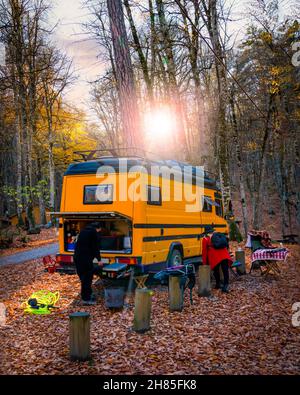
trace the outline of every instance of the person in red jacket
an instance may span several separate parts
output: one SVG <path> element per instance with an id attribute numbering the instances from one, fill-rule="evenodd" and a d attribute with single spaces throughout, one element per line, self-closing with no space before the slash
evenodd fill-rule
<path id="1" fill-rule="evenodd" d="M 222 291 L 228 293 L 229 291 L 229 265 L 231 265 L 233 261 L 231 257 L 227 248 L 217 249 L 213 247 L 211 240 L 214 230 L 212 226 L 205 227 L 205 236 L 202 240 L 202 257 L 203 265 L 210 265 L 211 270 L 213 271 L 216 282 L 216 289 L 221 289 L 220 280 L 220 266 L 224 277 L 224 281 Z"/>

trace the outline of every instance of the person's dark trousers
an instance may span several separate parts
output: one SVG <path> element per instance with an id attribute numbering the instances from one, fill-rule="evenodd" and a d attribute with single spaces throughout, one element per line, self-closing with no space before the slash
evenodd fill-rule
<path id="1" fill-rule="evenodd" d="M 224 282 L 223 286 L 228 286 L 229 282 L 229 273 L 228 262 L 227 260 L 223 260 L 213 269 L 214 275 L 216 281 L 216 285 L 219 286 L 220 286 L 220 274 L 219 269 L 221 265 L 222 273 L 223 271 Z"/>
<path id="2" fill-rule="evenodd" d="M 91 300 L 92 290 L 93 271 L 94 270 L 91 270 L 89 271 L 81 273 L 78 273 L 81 283 L 81 297 L 83 301 L 87 301 Z"/>
<path id="3" fill-rule="evenodd" d="M 81 283 L 81 297 L 83 301 L 87 301 L 91 300 L 92 292 L 92 283 L 94 274 L 99 274 L 100 270 L 102 269 L 96 266 L 91 269 L 91 270 L 78 273 Z"/>

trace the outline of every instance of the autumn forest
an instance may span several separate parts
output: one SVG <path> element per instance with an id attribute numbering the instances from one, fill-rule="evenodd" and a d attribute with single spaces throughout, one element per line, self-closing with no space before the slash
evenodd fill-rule
<path id="1" fill-rule="evenodd" d="M 83 40 L 93 39 L 97 44 L 97 54 L 102 64 L 98 79 L 90 84 L 90 110 L 97 117 L 92 122 L 88 110 L 68 102 L 66 93 L 80 76 L 73 69 L 72 60 L 55 43 L 53 36 L 56 26 L 48 20 L 53 2 L 46 0 L 0 0 L 0 42 L 1 46 L 0 81 L 1 197 L 0 216 L 17 213 L 22 223 L 21 211 L 26 210 L 30 229 L 35 227 L 32 211 L 33 205 L 39 205 L 42 223 L 46 223 L 45 208 L 59 209 L 62 177 L 68 165 L 76 159 L 76 150 L 106 149 L 115 154 L 120 148 L 136 147 L 156 153 L 158 157 L 180 160 L 196 165 L 202 165 L 219 179 L 226 209 L 239 220 L 241 233 L 245 235 L 250 228 L 268 227 L 275 223 L 278 234 L 294 233 L 300 224 L 300 166 L 299 162 L 300 126 L 300 66 L 297 51 L 300 38 L 299 27 L 299 3 L 291 1 L 284 7 L 279 0 L 252 0 L 241 15 L 232 15 L 229 2 L 214 0 L 167 0 L 122 1 L 82 0 L 82 9 L 89 16 L 81 28 Z M 235 19 L 245 26 L 243 33 L 231 27 Z M 125 80 L 119 77 L 126 74 Z"/>
<path id="2" fill-rule="evenodd" d="M 210 393 L 212 389 L 233 394 L 247 389 L 253 393 L 274 384 L 288 391 L 288 383 L 299 387 L 300 357 L 300 0 L 0 0 L 0 376 L 12 393 L 18 383 L 22 386 L 20 393 L 47 390 L 57 393 L 65 383 L 64 393 L 97 393 L 102 390 L 184 390 Z M 151 174 L 156 166 L 172 172 Z M 187 167 L 192 170 L 187 181 L 182 174 Z M 124 171 L 120 158 L 129 164 Z"/>

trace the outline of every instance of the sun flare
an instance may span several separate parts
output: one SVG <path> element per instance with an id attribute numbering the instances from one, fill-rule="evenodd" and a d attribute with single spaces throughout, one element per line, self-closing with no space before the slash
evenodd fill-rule
<path id="1" fill-rule="evenodd" d="M 162 107 L 157 109 L 156 109 L 145 114 L 144 119 L 144 125 L 145 131 L 151 139 L 156 138 L 161 137 L 159 138 L 171 137 L 171 136 L 175 129 L 175 125 L 174 114 L 173 116 L 169 107 Z"/>

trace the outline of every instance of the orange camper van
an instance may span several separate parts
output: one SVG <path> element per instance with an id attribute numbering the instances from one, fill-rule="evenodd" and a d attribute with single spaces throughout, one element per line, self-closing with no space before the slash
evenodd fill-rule
<path id="1" fill-rule="evenodd" d="M 75 163 L 70 165 L 64 175 L 60 211 L 51 214 L 59 218 L 59 251 L 57 258 L 59 265 L 58 270 L 71 273 L 75 272 L 73 257 L 77 234 L 90 222 L 100 221 L 103 227 L 99 247 L 101 253 L 102 261 L 107 264 L 120 263 L 128 265 L 139 273 L 154 272 L 173 265 L 179 265 L 184 262 L 193 263 L 201 263 L 201 239 L 204 234 L 205 226 L 212 225 L 216 230 L 227 233 L 228 226 L 223 214 L 222 196 L 215 181 L 204 172 L 200 177 L 203 187 L 202 202 L 196 211 L 190 212 L 186 210 L 186 203 L 184 195 L 181 200 L 175 199 L 175 191 L 182 190 L 186 181 L 175 174 L 170 179 L 170 191 L 169 198 L 165 200 L 163 190 L 164 174 L 150 177 L 147 172 L 151 167 L 162 165 L 166 168 L 176 168 L 179 172 L 186 164 L 175 161 L 153 161 L 140 157 L 101 157 L 97 159 Z M 144 181 L 142 188 L 146 199 L 120 199 L 120 189 L 124 187 L 133 194 L 137 193 L 133 185 L 138 177 L 143 177 Z M 106 173 L 114 173 L 99 183 L 99 168 Z M 194 171 L 189 182 L 193 188 L 197 188 L 197 175 Z M 120 166 L 125 160 L 127 168 Z"/>

